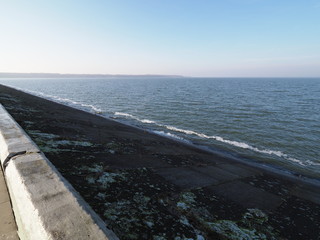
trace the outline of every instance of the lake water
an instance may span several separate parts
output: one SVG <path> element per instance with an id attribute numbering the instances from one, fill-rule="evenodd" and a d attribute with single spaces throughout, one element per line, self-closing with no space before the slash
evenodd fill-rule
<path id="1" fill-rule="evenodd" d="M 1 84 L 17 88 L 35 95 L 111 118 L 161 134 L 207 147 L 217 152 L 247 161 L 256 162 L 320 179 L 320 79 L 273 79 L 235 78 L 231 79 L 223 78 L 180 78 L 130 77 L 107 77 L 103 79 L 90 78 L 78 79 L 65 78 L 39 79 L 0 79 Z"/>

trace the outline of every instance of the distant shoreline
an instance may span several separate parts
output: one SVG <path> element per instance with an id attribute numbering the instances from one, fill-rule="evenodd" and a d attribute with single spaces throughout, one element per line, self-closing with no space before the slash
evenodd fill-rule
<path id="1" fill-rule="evenodd" d="M 127 78 L 131 78 L 135 77 L 144 78 L 195 78 L 218 79 L 302 79 L 320 79 L 320 77 L 310 77 L 296 76 L 292 77 L 288 76 L 285 77 L 281 76 L 273 76 L 269 77 L 261 76 L 237 76 L 239 77 L 231 76 L 194 76 L 176 75 L 154 74 L 80 74 L 64 73 L 66 74 L 58 73 L 18 73 L 4 72 L 0 72 L 0 78 L 71 78 Z"/>
<path id="2" fill-rule="evenodd" d="M 138 77 L 159 78 L 173 78 L 171 77 L 178 78 L 182 78 L 185 76 L 177 75 L 166 75 L 148 74 L 136 75 L 116 74 L 70 74 L 50 73 L 6 73 L 0 72 L 0 78 L 73 78 L 77 77 L 86 78 L 88 77 L 93 78 L 117 77 Z"/>

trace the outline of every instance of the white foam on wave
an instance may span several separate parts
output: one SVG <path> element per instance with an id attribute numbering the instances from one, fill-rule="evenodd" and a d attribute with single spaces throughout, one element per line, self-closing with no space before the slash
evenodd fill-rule
<path id="1" fill-rule="evenodd" d="M 318 164 L 311 161 L 308 161 L 304 162 L 300 160 L 290 157 L 286 154 L 280 151 L 271 150 L 267 149 L 260 149 L 256 147 L 254 147 L 246 143 L 242 142 L 234 141 L 222 138 L 223 137 L 217 136 L 209 136 L 205 134 L 201 133 L 198 133 L 194 131 L 181 129 L 171 126 L 161 125 L 163 126 L 170 130 L 171 130 L 187 134 L 188 135 L 195 135 L 201 138 L 210 139 L 211 139 L 241 148 L 251 150 L 255 152 L 271 155 L 274 155 L 299 164 L 303 166 L 310 165 L 318 165 Z"/>
<path id="2" fill-rule="evenodd" d="M 58 96 L 42 93 L 44 92 L 30 90 L 26 89 L 22 89 L 14 86 L 9 86 L 8 84 L 8 86 L 21 91 L 32 94 L 33 95 L 39 96 L 49 100 L 53 100 L 62 103 L 68 103 L 72 105 L 79 106 L 80 106 L 91 109 L 92 110 L 96 113 L 102 113 L 102 110 L 99 108 L 95 106 L 90 104 L 86 104 L 79 102 L 67 98 L 63 98 Z"/>
<path id="3" fill-rule="evenodd" d="M 121 112 L 115 112 L 114 115 L 118 116 L 122 116 L 124 117 L 133 119 L 143 123 L 152 124 L 156 124 L 156 122 L 148 119 L 141 119 L 130 114 Z"/>
<path id="4" fill-rule="evenodd" d="M 302 166 L 311 165 L 320 165 L 320 163 L 315 163 L 311 161 L 306 161 L 304 162 L 298 159 L 290 157 L 286 154 L 280 151 L 273 150 L 267 149 L 262 149 L 255 147 L 243 142 L 241 142 L 225 139 L 219 136 L 210 136 L 202 133 L 194 132 L 196 131 L 182 129 L 172 126 L 157 123 L 157 122 L 150 120 L 144 119 L 142 120 L 128 113 L 116 112 L 115 115 L 123 116 L 129 118 L 134 119 L 143 123 L 151 123 L 161 127 L 163 127 L 169 130 L 182 133 L 188 135 L 194 135 L 204 139 L 212 139 L 216 141 L 222 142 L 239 148 L 246 149 L 259 153 L 270 155 L 273 155 L 298 164 Z M 171 133 L 167 133 L 162 131 L 156 131 L 157 134 L 163 135 L 170 136 Z M 181 140 L 186 140 L 173 134 L 175 138 L 179 138 Z"/>
<path id="5" fill-rule="evenodd" d="M 306 163 L 308 163 L 310 165 L 316 166 L 320 166 L 320 163 L 316 162 L 313 162 L 309 160 L 307 160 Z"/>
<path id="6" fill-rule="evenodd" d="M 156 124 L 156 122 L 151 120 L 146 119 L 142 119 L 141 122 L 144 123 L 152 124 Z"/>
<path id="7" fill-rule="evenodd" d="M 92 109 L 97 113 L 102 113 L 102 110 L 101 109 L 94 106 L 94 105 L 89 104 L 85 104 L 79 103 L 82 105 L 80 106 L 87 107 L 88 107 Z"/>
<path id="8" fill-rule="evenodd" d="M 131 118 L 135 119 L 137 118 L 132 115 L 127 113 L 117 112 L 115 112 L 114 115 L 118 116 L 122 116 Z"/>
<path id="9" fill-rule="evenodd" d="M 171 138 L 180 140 L 185 142 L 189 142 L 187 140 L 174 134 L 168 132 L 160 131 L 152 131 L 155 133 L 159 135 Z"/>

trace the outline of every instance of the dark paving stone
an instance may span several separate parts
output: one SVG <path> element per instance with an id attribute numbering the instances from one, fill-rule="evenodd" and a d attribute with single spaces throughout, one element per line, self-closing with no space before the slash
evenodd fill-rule
<path id="1" fill-rule="evenodd" d="M 239 176 L 240 177 L 248 177 L 253 176 L 259 173 L 255 170 L 249 167 L 245 166 L 241 164 L 237 164 L 233 163 L 235 164 L 218 164 L 216 167 L 220 168 L 227 171 L 231 173 Z"/>
<path id="2" fill-rule="evenodd" d="M 212 186 L 208 188 L 214 192 L 214 193 L 220 195 L 237 203 L 247 208 L 257 208 L 265 210 L 271 210 L 276 208 L 280 205 L 282 201 L 280 197 L 257 188 L 245 183 L 239 181 L 235 181 L 230 183 L 222 184 L 218 186 Z"/>
<path id="3" fill-rule="evenodd" d="M 223 169 L 213 166 L 206 166 L 204 167 L 192 167 L 193 170 L 202 174 L 202 175 L 210 177 L 216 180 L 217 183 L 215 184 L 219 184 L 225 182 L 231 181 L 239 178 L 239 176 L 232 173 Z"/>
<path id="4" fill-rule="evenodd" d="M 309 239 L 313 239 L 320 240 L 320 206 L 309 201 L 299 198 L 293 196 L 286 199 L 274 212 L 274 214 L 269 215 L 269 220 L 275 228 L 277 228 L 280 232 L 282 236 L 286 236 L 286 239 L 302 239 L 300 240 Z"/>
<path id="5" fill-rule="evenodd" d="M 268 192 L 276 195 L 279 196 L 285 197 L 286 196 L 292 192 L 292 189 L 297 186 L 287 181 L 276 178 L 271 175 L 265 174 L 261 174 L 259 175 L 253 176 L 242 179 L 242 183 L 243 182 L 250 184 L 250 185 Z"/>
<path id="6" fill-rule="evenodd" d="M 293 191 L 292 194 L 297 197 L 307 200 L 314 203 L 318 205 L 320 205 L 320 194 L 319 192 L 315 192 L 313 188 L 309 188 L 311 189 L 304 187 L 306 188 L 298 188 Z M 320 218 L 319 221 L 320 223 Z M 320 216 L 320 213 L 319 214 Z"/>
<path id="7" fill-rule="evenodd" d="M 132 158 L 133 157 L 115 155 L 108 158 L 104 160 L 104 163 L 109 165 L 115 168 L 125 169 L 130 168 L 139 168 L 144 167 L 149 168 L 166 167 L 170 167 L 170 165 L 165 163 L 165 162 L 152 156 L 149 157 L 147 156 Z"/>
<path id="8" fill-rule="evenodd" d="M 156 169 L 155 172 L 163 177 L 168 181 L 182 188 L 188 189 L 191 188 L 201 187 L 208 186 L 213 184 L 217 184 L 218 182 L 217 180 L 209 176 L 207 176 L 202 173 L 190 168 L 164 168 L 160 169 Z"/>

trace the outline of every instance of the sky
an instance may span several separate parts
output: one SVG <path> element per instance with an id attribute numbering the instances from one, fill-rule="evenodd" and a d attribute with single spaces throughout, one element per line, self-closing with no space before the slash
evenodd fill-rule
<path id="1" fill-rule="evenodd" d="M 0 0 L 0 72 L 37 73 L 114 74 L 156 74 L 207 77 L 320 77 L 320 0 L 116 0 Z"/>

